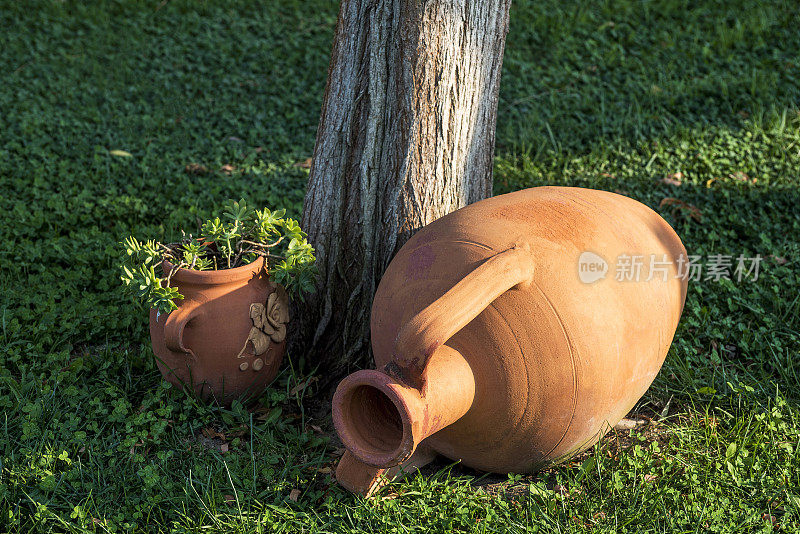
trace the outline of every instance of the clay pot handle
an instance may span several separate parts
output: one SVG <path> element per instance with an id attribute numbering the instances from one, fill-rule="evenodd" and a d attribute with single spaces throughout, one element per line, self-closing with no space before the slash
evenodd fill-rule
<path id="1" fill-rule="evenodd" d="M 200 307 L 204 301 L 200 300 L 192 300 L 185 303 L 170 313 L 167 317 L 164 329 L 165 343 L 168 349 L 174 352 L 185 353 L 194 357 L 192 350 L 184 346 L 183 341 L 183 331 L 186 324 L 200 314 Z"/>
<path id="2" fill-rule="evenodd" d="M 534 261 L 528 243 L 512 247 L 491 257 L 457 283 L 442 296 L 416 315 L 400 329 L 395 345 L 392 361 L 385 370 L 413 386 L 420 387 L 426 363 L 432 354 L 455 334 L 475 318 L 498 297 L 513 287 L 531 282 L 534 271 Z"/>

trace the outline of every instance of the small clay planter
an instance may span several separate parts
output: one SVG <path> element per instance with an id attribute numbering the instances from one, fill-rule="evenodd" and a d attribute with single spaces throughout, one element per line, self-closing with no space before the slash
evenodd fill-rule
<path id="1" fill-rule="evenodd" d="M 287 294 L 283 287 L 269 280 L 262 257 L 249 264 L 228 270 L 206 271 L 179 269 L 172 275 L 170 285 L 177 287 L 185 299 L 178 301 L 178 308 L 169 314 L 150 312 L 151 341 L 160 371 L 166 380 L 176 386 L 188 388 L 203 399 L 212 399 L 227 406 L 235 399 L 243 400 L 259 395 L 276 376 L 285 351 L 286 325 L 289 319 Z M 163 261 L 164 272 L 168 273 L 174 268 L 170 262 Z"/>

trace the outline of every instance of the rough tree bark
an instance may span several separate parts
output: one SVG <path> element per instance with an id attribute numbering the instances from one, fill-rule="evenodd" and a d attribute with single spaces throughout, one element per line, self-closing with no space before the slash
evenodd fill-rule
<path id="1" fill-rule="evenodd" d="M 491 195 L 494 140 L 499 83 L 511 0 L 342 0 L 303 214 L 302 224 L 317 252 L 320 275 L 317 291 L 297 310 L 294 354 L 306 354 L 312 364 L 320 363 L 324 376 L 332 381 L 353 367 L 367 365 L 370 309 L 377 283 L 395 252 L 416 230 L 447 213 Z"/>

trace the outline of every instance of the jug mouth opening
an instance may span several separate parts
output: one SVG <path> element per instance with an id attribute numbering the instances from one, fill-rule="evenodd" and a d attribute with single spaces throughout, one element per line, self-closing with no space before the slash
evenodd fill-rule
<path id="1" fill-rule="evenodd" d="M 333 417 L 337 432 L 348 450 L 364 463 L 378 467 L 390 467 L 403 461 L 412 453 L 415 447 L 408 408 L 400 395 L 388 383 L 388 376 L 372 371 L 362 371 L 350 376 L 347 384 L 343 383 L 336 392 L 333 405 Z"/>

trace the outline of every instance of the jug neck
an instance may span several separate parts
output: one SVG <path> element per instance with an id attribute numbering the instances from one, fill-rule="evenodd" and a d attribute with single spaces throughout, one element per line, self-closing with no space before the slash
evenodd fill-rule
<path id="1" fill-rule="evenodd" d="M 347 377 L 339 385 L 333 399 L 333 418 L 336 429 L 345 446 L 360 461 L 375 467 L 391 467 L 408 459 L 424 439 L 460 419 L 471 407 L 475 393 L 475 380 L 469 364 L 459 352 L 443 344 L 430 357 L 425 368 L 422 389 L 415 388 L 386 372 L 377 370 L 361 370 Z"/>

